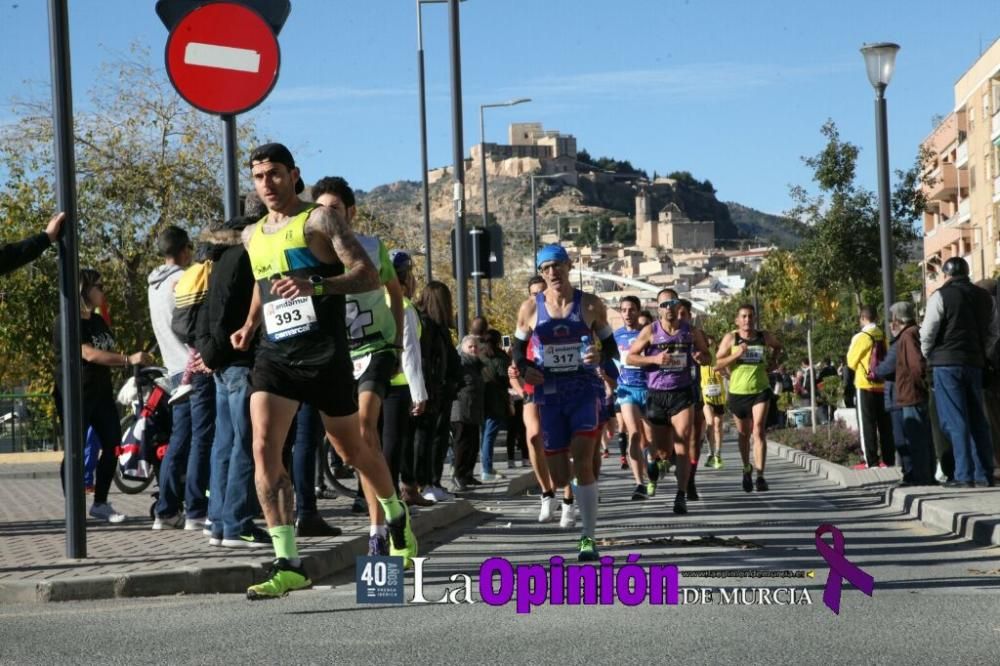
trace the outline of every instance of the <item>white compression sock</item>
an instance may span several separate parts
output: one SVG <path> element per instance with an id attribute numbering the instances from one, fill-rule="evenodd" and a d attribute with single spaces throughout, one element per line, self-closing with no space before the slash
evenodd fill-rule
<path id="1" fill-rule="evenodd" d="M 587 485 L 577 485 L 575 489 L 576 501 L 580 514 L 582 525 L 582 536 L 587 536 L 594 538 L 595 533 L 598 505 L 598 485 L 596 481 Z"/>

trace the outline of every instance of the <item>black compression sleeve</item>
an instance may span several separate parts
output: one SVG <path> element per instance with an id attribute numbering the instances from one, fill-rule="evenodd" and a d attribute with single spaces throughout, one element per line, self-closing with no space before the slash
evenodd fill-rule
<path id="1" fill-rule="evenodd" d="M 511 357 L 520 374 L 523 376 L 530 364 L 526 356 L 527 348 L 527 341 L 519 339 L 516 336 L 511 339 Z"/>

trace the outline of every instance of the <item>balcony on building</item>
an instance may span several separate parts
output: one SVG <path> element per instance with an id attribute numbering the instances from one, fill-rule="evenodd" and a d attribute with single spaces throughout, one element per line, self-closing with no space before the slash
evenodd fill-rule
<path id="1" fill-rule="evenodd" d="M 995 143 L 1000 136 L 1000 112 L 992 114 L 991 125 L 991 140 Z"/>
<path id="2" fill-rule="evenodd" d="M 959 142 L 957 147 L 956 160 L 955 166 L 960 169 L 966 169 L 968 166 L 969 154 L 967 137 L 965 131 L 959 131 Z"/>
<path id="3" fill-rule="evenodd" d="M 957 170 L 954 164 L 948 163 L 942 163 L 928 175 L 931 182 L 927 187 L 926 198 L 929 200 L 941 201 L 953 199 L 958 193 L 958 185 Z"/>
<path id="4" fill-rule="evenodd" d="M 963 224 L 969 220 L 971 216 L 971 199 L 967 196 L 959 202 L 958 207 L 957 214 L 953 220 L 948 220 L 949 223 L 953 221 L 958 224 Z"/>

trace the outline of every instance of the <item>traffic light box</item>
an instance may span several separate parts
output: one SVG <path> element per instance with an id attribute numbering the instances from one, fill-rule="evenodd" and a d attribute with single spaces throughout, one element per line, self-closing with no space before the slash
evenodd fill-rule
<path id="1" fill-rule="evenodd" d="M 469 276 L 474 276 L 473 251 L 473 243 L 478 235 L 478 265 L 481 277 L 491 279 L 502 278 L 504 274 L 503 247 L 503 232 L 501 227 L 497 225 L 492 225 L 488 227 L 473 227 L 468 229 L 464 245 L 464 265 Z M 450 231 L 450 243 L 452 263 L 452 274 L 456 279 L 455 229 Z"/>

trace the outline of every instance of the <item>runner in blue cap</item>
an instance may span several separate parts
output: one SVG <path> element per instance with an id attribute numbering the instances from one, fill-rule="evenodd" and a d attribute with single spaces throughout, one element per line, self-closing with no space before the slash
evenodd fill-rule
<path id="1" fill-rule="evenodd" d="M 599 559 L 594 540 L 598 503 L 597 482 L 593 466 L 594 450 L 597 440 L 599 402 L 604 390 L 598 367 L 615 380 L 618 374 L 614 362 L 618 354 L 604 304 L 597 296 L 575 289 L 570 280 L 571 261 L 565 249 L 558 245 L 549 245 L 539 249 L 537 266 L 546 283 L 545 290 L 522 303 L 512 346 L 513 360 L 526 383 L 535 385 L 535 401 L 539 408 L 544 450 L 554 485 L 561 488 L 575 478 L 575 493 L 582 525 L 578 560 L 595 561 Z M 532 346 L 532 360 L 528 360 L 527 347 Z M 593 340 L 600 340 L 600 352 Z"/>

